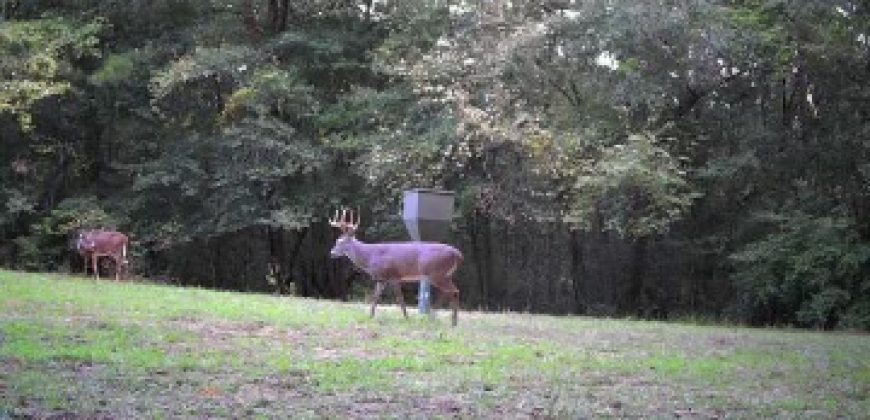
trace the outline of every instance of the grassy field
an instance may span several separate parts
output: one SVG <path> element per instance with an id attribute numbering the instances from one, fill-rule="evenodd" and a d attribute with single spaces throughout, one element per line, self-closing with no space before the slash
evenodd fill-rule
<path id="1" fill-rule="evenodd" d="M 589 318 L 460 312 L 459 327 L 450 327 L 447 310 L 434 319 L 417 316 L 405 321 L 395 306 L 384 306 L 372 321 L 364 305 L 152 285 L 0 271 L 0 417 L 35 416 L 111 417 L 115 418 L 190 417 L 535 417 L 626 416 L 710 418 L 717 417 L 863 417 L 870 413 L 870 335 L 708 326 Z"/>

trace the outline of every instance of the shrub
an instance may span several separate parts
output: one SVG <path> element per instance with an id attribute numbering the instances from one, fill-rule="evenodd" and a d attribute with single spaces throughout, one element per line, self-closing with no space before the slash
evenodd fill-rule
<path id="1" fill-rule="evenodd" d="M 784 216 L 765 216 L 764 220 L 773 224 L 773 231 L 730 255 L 734 270 L 732 278 L 739 292 L 738 307 L 747 320 L 755 324 L 791 324 L 804 327 L 824 328 L 843 327 L 870 329 L 870 245 L 860 241 L 849 220 L 835 217 L 814 217 L 801 213 Z"/>

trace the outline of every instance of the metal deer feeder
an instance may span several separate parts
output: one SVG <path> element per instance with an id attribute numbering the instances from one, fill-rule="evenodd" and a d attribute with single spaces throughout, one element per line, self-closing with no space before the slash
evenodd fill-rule
<path id="1" fill-rule="evenodd" d="M 454 192 L 432 189 L 418 188 L 404 192 L 403 209 L 403 220 L 412 240 L 420 241 L 442 242 L 447 236 L 453 213 L 454 201 Z M 430 282 L 428 278 L 423 278 L 420 282 L 418 301 L 418 309 L 421 314 L 429 314 L 431 295 Z"/>

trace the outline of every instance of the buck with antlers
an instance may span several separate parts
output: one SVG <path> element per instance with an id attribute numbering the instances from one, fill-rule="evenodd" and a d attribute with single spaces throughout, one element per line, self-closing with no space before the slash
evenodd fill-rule
<path id="1" fill-rule="evenodd" d="M 360 223 L 359 214 L 354 222 L 353 213 L 346 209 L 339 214 L 336 210 L 335 217 L 329 220 L 330 225 L 342 231 L 331 251 L 331 258 L 346 256 L 359 268 L 370 275 L 376 284 L 372 300 L 371 316 L 374 317 L 376 307 L 386 284 L 389 283 L 394 289 L 404 315 L 408 317 L 401 289 L 401 283 L 419 282 L 422 277 L 428 277 L 432 285 L 440 291 L 438 301 L 442 302 L 445 297 L 449 297 L 452 310 L 452 325 L 456 326 L 459 301 L 459 291 L 453 281 L 453 277 L 463 258 L 462 253 L 452 246 L 430 242 L 408 242 L 368 244 L 356 239 L 355 235 Z"/>
<path id="2" fill-rule="evenodd" d="M 87 273 L 88 262 L 92 265 L 95 278 L 99 279 L 98 261 L 100 257 L 109 257 L 114 261 L 115 269 L 115 280 L 120 280 L 120 273 L 127 268 L 128 264 L 127 255 L 127 249 L 129 241 L 127 236 L 119 232 L 98 230 L 79 231 L 76 238 L 75 247 L 78 252 L 85 260 L 85 273 Z"/>

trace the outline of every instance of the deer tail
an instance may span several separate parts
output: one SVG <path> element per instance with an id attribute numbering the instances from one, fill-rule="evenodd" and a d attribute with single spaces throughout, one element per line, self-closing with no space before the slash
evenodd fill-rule
<path id="1" fill-rule="evenodd" d="M 463 259 L 463 254 L 459 251 L 454 249 L 454 264 L 452 267 L 446 274 L 448 277 L 452 277 L 454 273 L 455 273 Z"/>
<path id="2" fill-rule="evenodd" d="M 127 255 L 127 244 L 124 244 L 122 247 L 122 257 L 126 259 Z"/>

